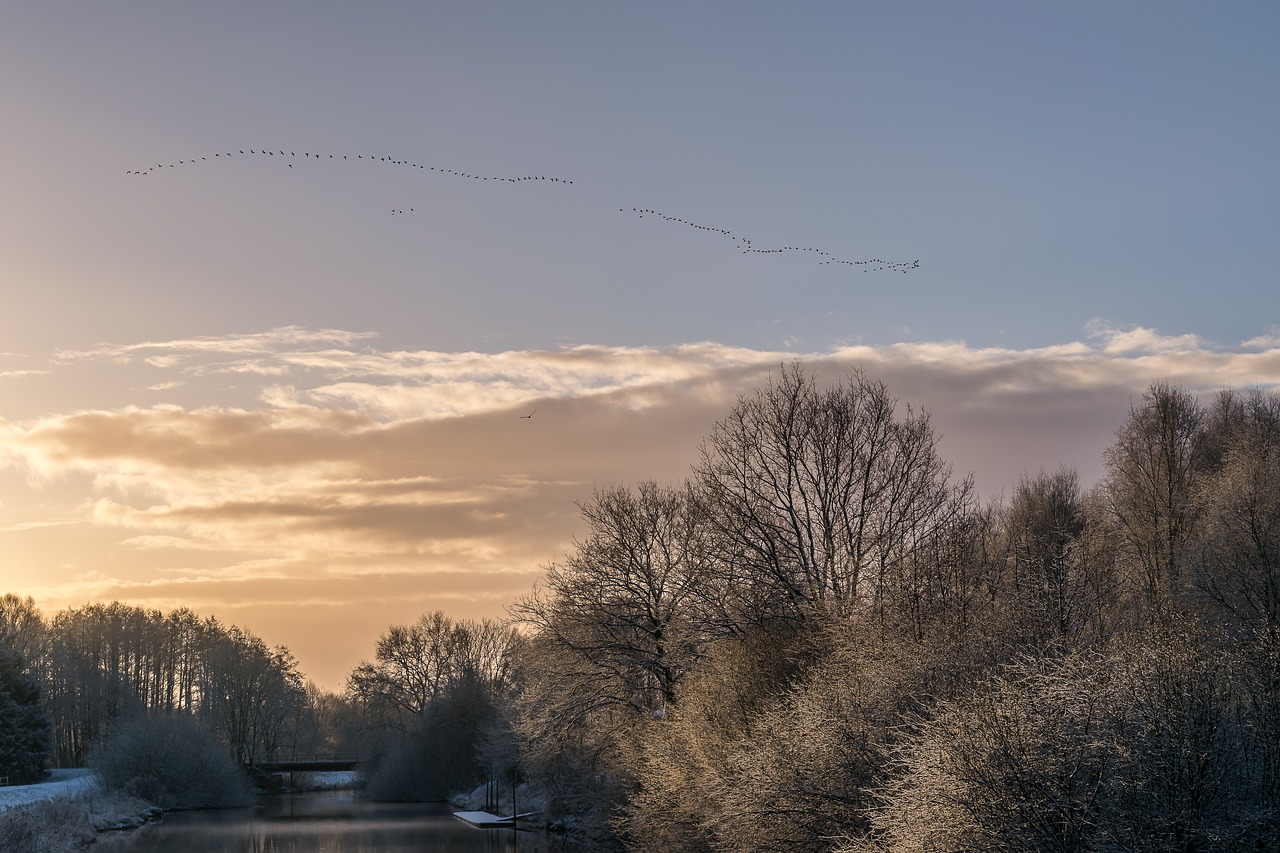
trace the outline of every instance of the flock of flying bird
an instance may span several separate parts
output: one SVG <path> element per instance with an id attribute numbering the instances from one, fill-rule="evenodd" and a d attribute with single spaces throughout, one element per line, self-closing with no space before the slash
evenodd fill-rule
<path id="1" fill-rule="evenodd" d="M 788 252 L 812 253 L 822 259 L 818 264 L 839 264 L 862 268 L 864 272 L 891 271 L 906 273 L 919 266 L 919 261 L 901 262 L 886 261 L 881 259 L 851 260 L 836 257 L 828 252 L 816 247 L 784 246 L 773 248 L 756 248 L 750 239 L 736 235 L 730 230 L 697 223 L 647 208 L 631 208 L 630 212 L 642 219 L 647 215 L 694 229 L 731 238 L 743 254 L 774 254 Z M 404 166 L 472 180 L 517 183 L 533 181 L 572 185 L 573 181 L 557 177 L 539 176 L 509 176 L 479 175 L 440 167 L 423 165 L 389 156 L 340 155 L 303 152 L 303 160 L 355 160 Z M 213 153 L 214 161 L 244 155 L 279 157 L 283 160 L 297 159 L 296 151 L 274 150 L 251 148 Z M 144 176 L 170 168 L 208 162 L 208 155 L 167 164 L 158 164 L 142 169 L 125 171 L 127 175 Z M 415 212 L 413 207 L 405 209 L 392 208 L 391 215 L 403 215 Z M 626 208 L 619 208 L 619 212 L 627 214 Z"/>
<path id="2" fill-rule="evenodd" d="M 740 251 L 744 254 L 771 254 L 787 252 L 812 252 L 827 259 L 819 264 L 840 264 L 864 267 L 864 272 L 890 270 L 904 273 L 919 266 L 919 261 L 903 262 L 894 262 L 877 259 L 854 261 L 834 257 L 828 252 L 816 247 L 785 246 L 765 249 L 753 247 L 752 242 L 749 238 L 736 236 L 730 230 L 696 223 L 680 218 L 664 214 L 656 210 L 644 208 L 630 208 L 640 219 L 647 215 L 654 216 L 665 221 L 674 222 L 699 230 L 720 234 L 741 243 Z M 619 208 L 620 212 L 626 213 L 625 208 Z"/>

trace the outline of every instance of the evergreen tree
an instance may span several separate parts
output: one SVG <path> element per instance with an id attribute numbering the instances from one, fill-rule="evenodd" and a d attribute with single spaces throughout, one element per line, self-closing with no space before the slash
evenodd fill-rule
<path id="1" fill-rule="evenodd" d="M 0 645 L 0 778 L 7 777 L 9 784 L 23 784 L 37 781 L 43 776 L 50 742 L 50 722 L 41 701 L 41 693 L 38 681 L 26 671 L 22 657 L 7 641 Z"/>

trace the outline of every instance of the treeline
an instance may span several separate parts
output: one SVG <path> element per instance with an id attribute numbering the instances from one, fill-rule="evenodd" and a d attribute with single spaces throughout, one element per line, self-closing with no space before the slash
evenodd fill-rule
<path id="1" fill-rule="evenodd" d="M 123 790 L 167 805 L 238 803 L 244 787 L 227 778 L 227 766 L 246 770 L 268 757 L 323 753 L 361 756 L 370 796 L 391 800 L 440 800 L 481 776 L 480 745 L 495 718 L 498 697 L 506 696 L 513 684 L 511 668 L 521 637 L 513 628 L 493 621 L 455 623 L 441 613 L 426 614 L 412 626 L 392 628 L 377 642 L 375 660 L 353 671 L 347 692 L 331 693 L 306 682 L 293 655 L 283 646 L 271 647 L 250 632 L 183 608 L 167 614 L 114 602 L 64 610 L 46 619 L 31 600 L 11 593 L 0 596 L 0 776 L 10 784 L 38 781 L 48 767 L 92 766 Z M 183 772 L 192 761 L 217 774 L 218 786 Z"/>
<path id="2" fill-rule="evenodd" d="M 523 779 L 551 823 L 603 848 L 682 851 L 1259 850 L 1280 848 L 1280 398 L 1273 393 L 1224 391 L 1205 403 L 1177 387 L 1156 383 L 1130 409 L 1106 454 L 1106 479 L 1086 490 L 1070 468 L 1026 474 L 1007 497 L 981 503 L 967 478 L 952 476 L 926 412 L 899 404 L 884 385 L 859 372 L 830 387 L 792 365 L 736 405 L 709 433 L 685 483 L 604 487 L 580 508 L 589 530 L 511 612 L 520 631 L 506 639 L 501 677 L 486 681 L 485 702 L 453 711 L 471 722 L 472 778 Z M 394 628 L 351 680 L 351 696 L 398 725 L 443 726 L 448 714 L 431 667 L 413 674 L 439 630 Z M 427 766 L 440 740 L 402 741 Z"/>
<path id="3" fill-rule="evenodd" d="M 285 647 L 270 647 L 252 633 L 182 608 L 167 614 L 114 602 L 64 610 L 46 619 L 30 599 L 9 593 L 0 600 L 0 705 L 10 706 L 0 717 L 20 721 L 24 739 L 7 749 L 0 737 L 0 774 L 31 779 L 48 766 L 79 767 L 113 727 L 144 717 L 174 717 L 190 720 L 221 742 L 228 755 L 246 767 L 277 749 L 308 751 L 330 747 L 339 739 L 344 702 L 305 684 L 296 660 Z M 8 683 L 24 686 L 20 696 Z M 20 766 L 22 772 L 4 773 Z"/>

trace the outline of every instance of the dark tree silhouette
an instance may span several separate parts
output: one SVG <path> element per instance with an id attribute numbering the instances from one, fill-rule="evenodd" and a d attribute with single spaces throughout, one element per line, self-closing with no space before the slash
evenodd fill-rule
<path id="1" fill-rule="evenodd" d="M 41 690 L 38 680 L 28 672 L 22 657 L 9 641 L 0 639 L 0 778 L 7 777 L 9 784 L 23 784 L 38 781 L 44 774 L 49 746 L 49 719 L 42 702 Z"/>

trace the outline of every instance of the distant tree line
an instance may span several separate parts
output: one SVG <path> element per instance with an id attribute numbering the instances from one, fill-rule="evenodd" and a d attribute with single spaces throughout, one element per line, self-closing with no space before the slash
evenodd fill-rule
<path id="1" fill-rule="evenodd" d="M 305 684 L 295 659 L 285 647 L 268 647 L 261 639 L 237 627 L 180 608 L 168 614 L 114 602 L 63 610 L 47 620 L 30 599 L 7 593 L 0 602 L 0 776 L 37 778 L 47 766 L 82 766 L 93 748 L 115 728 L 140 718 L 185 717 L 219 742 L 228 756 L 247 768 L 276 749 L 312 751 L 340 740 L 347 703 Z M 14 756 L 9 730 L 17 727 L 31 740 L 25 765 Z"/>

